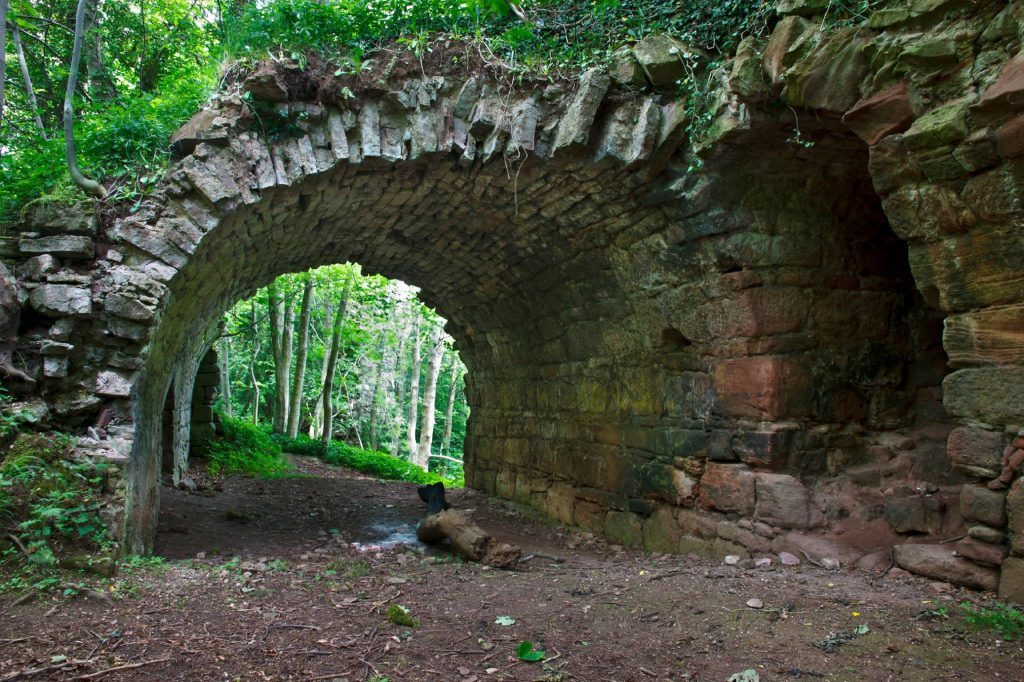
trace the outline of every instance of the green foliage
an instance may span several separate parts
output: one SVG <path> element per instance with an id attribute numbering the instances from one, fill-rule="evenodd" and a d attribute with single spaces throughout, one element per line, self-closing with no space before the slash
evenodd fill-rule
<path id="1" fill-rule="evenodd" d="M 280 445 L 273 440 L 268 432 L 243 419 L 220 414 L 224 434 L 219 435 L 210 442 L 208 469 L 212 474 L 245 474 L 264 478 L 279 476 L 288 472 L 290 468 L 283 456 Z"/>
<path id="2" fill-rule="evenodd" d="M 25 559 L 30 569 L 43 570 L 55 567 L 60 556 L 70 552 L 95 552 L 107 549 L 111 544 L 108 526 L 100 514 L 108 466 L 105 462 L 71 456 L 69 438 L 57 435 L 22 434 L 9 449 L 0 465 L 0 525 L 11 530 L 21 544 L 11 543 L 0 555 L 8 559 Z"/>
<path id="3" fill-rule="evenodd" d="M 418 627 L 419 621 L 411 616 L 407 608 L 397 604 L 391 604 L 386 611 L 386 617 L 389 622 L 393 624 L 413 628 Z"/>
<path id="4" fill-rule="evenodd" d="M 517 647 L 516 652 L 516 656 L 521 660 L 528 662 L 536 662 L 544 660 L 546 653 L 544 650 L 534 649 L 534 643 L 527 641 L 522 641 Z"/>
<path id="5" fill-rule="evenodd" d="M 997 603 L 991 607 L 976 606 L 964 601 L 960 606 L 964 613 L 964 619 L 967 624 L 977 629 L 993 631 L 997 633 L 1006 641 L 1014 641 L 1024 636 L 1024 613 L 1011 605 L 1003 603 Z"/>
<path id="6" fill-rule="evenodd" d="M 294 439 L 278 436 L 273 437 L 283 450 L 295 454 L 318 457 L 332 465 L 350 468 L 386 480 L 397 480 L 425 484 L 441 482 L 450 487 L 456 487 L 462 483 L 448 480 L 430 472 L 426 472 L 407 461 L 383 452 L 366 450 L 337 441 L 332 441 L 329 451 L 325 454 L 322 442 L 302 435 Z"/>

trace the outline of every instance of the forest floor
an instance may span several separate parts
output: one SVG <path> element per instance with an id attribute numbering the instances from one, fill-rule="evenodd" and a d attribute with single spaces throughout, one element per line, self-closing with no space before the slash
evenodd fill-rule
<path id="1" fill-rule="evenodd" d="M 964 600 L 983 603 L 988 597 L 915 578 L 885 577 L 854 571 L 829 571 L 810 565 L 746 569 L 694 557 L 658 556 L 621 548 L 468 490 L 451 491 L 448 499 L 458 508 L 475 508 L 474 519 L 499 539 L 522 545 L 524 555 L 542 553 L 565 559 L 535 558 L 508 572 L 459 561 L 415 541 L 414 524 L 426 512 L 413 484 L 377 481 L 306 458 L 294 458 L 301 476 L 271 480 L 232 477 L 204 492 L 187 493 L 164 488 L 157 553 L 164 560 L 126 566 L 104 586 L 109 598 L 46 596 L 18 606 L 11 595 L 0 596 L 0 682 L 16 679 L 197 680 L 556 681 L 725 680 L 750 668 L 763 680 L 1020 680 L 1024 656 L 1022 645 L 965 625 L 958 605 Z M 406 606 L 418 627 L 393 625 L 384 614 L 391 604 Z M 518 660 L 515 649 L 525 640 L 547 653 L 543 663 Z M 761 609 L 746 605 L 751 598 L 762 601 Z"/>

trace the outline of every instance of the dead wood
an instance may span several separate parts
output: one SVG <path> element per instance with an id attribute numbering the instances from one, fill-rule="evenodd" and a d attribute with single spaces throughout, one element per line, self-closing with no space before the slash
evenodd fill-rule
<path id="1" fill-rule="evenodd" d="M 442 483 L 437 483 L 427 486 L 421 486 L 418 490 L 419 497 L 428 504 L 431 513 L 420 522 L 417 528 L 417 537 L 424 543 L 434 543 L 449 540 L 455 553 L 468 561 L 481 562 L 500 568 L 509 568 L 519 563 L 521 552 L 519 547 L 497 541 L 488 533 L 473 522 L 468 511 L 451 509 L 444 496 L 444 487 Z"/>

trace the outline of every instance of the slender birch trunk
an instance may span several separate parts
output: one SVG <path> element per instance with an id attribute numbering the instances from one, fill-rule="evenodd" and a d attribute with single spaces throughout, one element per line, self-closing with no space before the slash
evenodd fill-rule
<path id="1" fill-rule="evenodd" d="M 299 334 L 295 373 L 290 400 L 287 424 L 287 435 L 291 438 L 296 438 L 301 414 L 301 409 L 309 341 L 310 312 L 314 289 L 314 284 L 310 277 L 305 286 L 301 306 L 299 325 Z"/>
<path id="2" fill-rule="evenodd" d="M 259 331 L 256 324 L 257 314 L 255 298 L 251 305 L 251 329 L 253 336 L 253 349 L 249 364 L 249 372 L 251 379 L 254 393 L 253 404 L 253 424 L 258 426 L 259 422 L 259 413 L 260 391 L 258 381 L 255 372 L 255 364 L 261 346 L 259 335 Z"/>
<path id="3" fill-rule="evenodd" d="M 36 125 L 43 140 L 48 139 L 39 109 L 33 84 L 24 53 L 20 30 L 16 22 L 12 22 L 12 36 L 16 51 L 27 97 Z M 4 44 L 2 38 L 0 38 L 0 44 Z M 0 33 L 2 33 L 3 28 L 0 28 Z"/>
<path id="4" fill-rule="evenodd" d="M 417 420 L 419 408 L 419 384 L 421 367 L 419 328 L 419 313 L 415 300 L 412 304 L 412 346 L 411 375 L 409 391 L 409 406 L 407 416 L 407 442 L 410 459 L 413 460 L 416 456 L 418 446 L 417 435 Z"/>
<path id="5" fill-rule="evenodd" d="M 271 338 L 271 348 L 275 371 L 275 406 L 273 418 L 273 430 L 277 433 L 285 433 L 289 411 L 290 370 L 292 347 L 292 311 L 291 302 L 282 299 L 275 282 L 268 287 L 268 301 Z"/>
<path id="6" fill-rule="evenodd" d="M 444 349 L 445 336 L 443 327 L 439 327 L 434 333 L 429 351 L 428 368 L 423 397 L 423 416 L 421 426 L 421 432 L 417 452 L 412 462 L 428 471 L 433 437 L 436 411 L 435 407 L 437 382 L 439 376 Z"/>
<path id="7" fill-rule="evenodd" d="M 228 417 L 232 417 L 231 390 L 231 385 L 229 371 L 230 365 L 229 361 L 230 355 L 230 338 L 226 338 L 222 340 L 221 347 L 218 357 L 220 367 L 219 371 L 220 391 L 224 412 Z"/>
<path id="8" fill-rule="evenodd" d="M 352 284 L 351 274 L 347 277 L 344 291 L 338 305 L 333 325 L 330 350 L 323 390 L 323 411 L 324 415 L 323 438 L 323 445 L 326 452 L 331 442 L 333 422 L 332 397 L 334 376 L 341 345 L 342 328 L 346 313 Z"/>
<path id="9" fill-rule="evenodd" d="M 409 323 L 404 315 L 399 314 L 396 323 L 398 327 L 398 339 L 394 361 L 394 371 L 392 387 L 395 397 L 396 413 L 390 423 L 390 453 L 397 458 L 400 449 L 405 390 L 405 378 L 407 370 L 404 356 L 406 344 L 409 332 Z"/>
<path id="10" fill-rule="evenodd" d="M 450 378 L 450 385 L 446 409 L 445 424 L 441 446 L 438 453 L 442 455 L 450 456 L 450 451 L 452 432 L 452 423 L 457 386 L 459 380 L 458 367 L 458 358 L 453 356 L 452 358 Z"/>

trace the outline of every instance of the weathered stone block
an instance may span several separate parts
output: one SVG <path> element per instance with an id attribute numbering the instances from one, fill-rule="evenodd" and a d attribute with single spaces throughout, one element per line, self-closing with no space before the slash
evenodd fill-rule
<path id="1" fill-rule="evenodd" d="M 749 529 L 740 527 L 736 523 L 722 520 L 718 522 L 715 526 L 716 533 L 719 538 L 741 545 L 751 552 L 766 553 L 771 550 L 771 541 Z"/>
<path id="2" fill-rule="evenodd" d="M 793 358 L 777 356 L 757 356 L 720 361 L 715 368 L 715 380 L 719 407 L 727 413 L 736 416 L 763 419 L 773 419 L 805 416 L 810 410 L 812 380 L 807 365 Z"/>
<path id="3" fill-rule="evenodd" d="M 907 130 L 913 122 L 915 114 L 909 85 L 906 81 L 901 81 L 878 93 L 856 103 L 843 117 L 842 121 L 869 145 L 875 145 L 884 137 Z"/>
<path id="4" fill-rule="evenodd" d="M 796 62 L 810 48 L 815 32 L 811 23 L 800 17 L 796 16 L 788 16 L 781 20 L 775 27 L 763 52 L 762 65 L 771 83 L 775 85 L 782 85 L 784 72 Z"/>
<path id="5" fill-rule="evenodd" d="M 745 516 L 753 513 L 755 507 L 756 489 L 756 475 L 744 464 L 725 464 L 709 462 L 700 480 L 699 499 L 703 507 L 725 512 L 735 512 Z"/>
<path id="6" fill-rule="evenodd" d="M 860 82 L 866 74 L 868 66 L 865 50 L 870 41 L 860 36 L 858 29 L 848 28 L 831 33 L 785 73 L 782 97 L 791 106 L 824 110 L 841 114 L 850 109 L 858 100 Z"/>
<path id="7" fill-rule="evenodd" d="M 27 223 L 31 231 L 47 235 L 77 235 L 94 236 L 98 229 L 98 216 L 95 204 L 91 201 L 82 201 L 71 204 L 44 202 L 32 205 L 27 211 Z"/>
<path id="8" fill-rule="evenodd" d="M 969 537 L 974 538 L 982 542 L 999 545 L 1004 544 L 1006 537 L 1005 531 L 987 526 L 981 525 L 971 525 L 968 529 L 968 533 Z"/>
<path id="9" fill-rule="evenodd" d="M 824 525 L 824 516 L 814 505 L 809 490 L 796 478 L 783 474 L 757 473 L 756 477 L 756 499 L 755 518 L 766 523 L 783 528 L 794 528 L 804 530 Z"/>
<path id="10" fill-rule="evenodd" d="M 559 123 L 554 143 L 554 150 L 583 146 L 588 142 L 596 114 L 610 84 L 610 76 L 596 68 L 588 71 L 581 77 L 579 87 L 573 100 Z"/>
<path id="11" fill-rule="evenodd" d="M 778 468 L 784 466 L 793 449 L 800 427 L 796 424 L 764 424 L 760 429 L 739 431 L 733 445 L 742 462 L 753 468 Z"/>
<path id="12" fill-rule="evenodd" d="M 497 496 L 510 500 L 514 497 L 515 491 L 516 473 L 513 469 L 504 468 L 498 472 L 496 480 L 496 492 Z"/>
<path id="13" fill-rule="evenodd" d="M 943 507 L 941 501 L 933 497 L 911 497 L 907 498 L 887 498 L 885 502 L 884 515 L 891 528 L 898 533 L 929 533 L 933 534 L 941 532 Z"/>
<path id="14" fill-rule="evenodd" d="M 992 424 L 1024 424 L 1024 402 L 1020 398 L 1024 393 L 1024 367 L 961 369 L 947 376 L 943 383 L 944 405 L 950 413 L 963 419 L 974 419 Z"/>
<path id="15" fill-rule="evenodd" d="M 568 524 L 572 524 L 574 520 L 573 514 L 576 501 L 574 492 L 572 487 L 563 483 L 555 483 L 548 489 L 546 499 L 546 509 L 549 514 L 563 523 Z"/>
<path id="16" fill-rule="evenodd" d="M 959 427 L 950 432 L 947 442 L 947 452 L 953 467 L 965 474 L 980 478 L 990 479 L 999 475 L 1002 465 L 1002 451 L 1006 444 L 1006 436 L 1001 432 L 971 427 Z"/>
<path id="17" fill-rule="evenodd" d="M 1024 559 L 1018 558 L 1006 558 L 1001 567 L 998 591 L 998 598 L 1024 606 Z"/>
<path id="18" fill-rule="evenodd" d="M 915 151 L 934 148 L 945 145 L 955 144 L 968 136 L 967 103 L 964 101 L 957 101 L 942 106 L 927 113 L 916 120 L 910 128 L 903 135 L 903 143 L 910 149 Z"/>
<path id="19" fill-rule="evenodd" d="M 1022 101 L 1024 101 L 1024 49 L 1012 59 L 1005 64 L 999 76 L 982 94 L 975 108 L 975 117 L 985 120 L 997 119 L 1020 110 Z"/>
<path id="20" fill-rule="evenodd" d="M 947 352 L 951 367 L 963 367 L 975 365 L 1024 365 L 1024 305 L 1016 305 L 953 315 L 946 318 L 943 336 L 943 346 Z"/>
<path id="21" fill-rule="evenodd" d="M 605 533 L 611 540 L 627 546 L 642 546 L 644 537 L 642 520 L 639 515 L 630 512 L 620 511 L 609 511 L 606 516 L 605 523 Z"/>
<path id="22" fill-rule="evenodd" d="M 29 300 L 33 308 L 46 315 L 55 316 L 69 316 L 84 317 L 92 314 L 92 300 L 91 291 L 86 288 L 62 284 L 45 284 L 37 287 L 31 292 Z"/>
<path id="23" fill-rule="evenodd" d="M 961 488 L 960 501 L 961 515 L 967 520 L 980 522 L 989 526 L 997 528 L 1004 528 L 1007 522 L 1006 507 L 1007 491 L 994 491 L 982 486 L 966 484 Z"/>
<path id="24" fill-rule="evenodd" d="M 661 506 L 649 517 L 643 521 L 643 547 L 649 551 L 667 553 L 676 553 L 682 534 L 671 507 Z"/>
<path id="25" fill-rule="evenodd" d="M 1018 478 L 1011 487 L 1006 498 L 1006 506 L 1007 526 L 1012 556 L 1024 556 L 1024 483 L 1024 479 Z"/>
<path id="26" fill-rule="evenodd" d="M 1013 159 L 1024 156 L 1024 115 L 1019 115 L 995 131 L 995 141 L 997 153 L 1004 158 Z"/>
<path id="27" fill-rule="evenodd" d="M 134 379 L 133 375 L 121 371 L 113 370 L 102 370 L 96 375 L 95 388 L 96 394 L 104 396 L 125 398 L 130 396 Z"/>
<path id="28" fill-rule="evenodd" d="M 54 235 L 34 238 L 22 238 L 19 242 L 19 249 L 23 255 L 45 254 L 70 259 L 91 259 L 95 254 L 95 246 L 92 238 L 86 236 L 64 235 Z"/>
<path id="29" fill-rule="evenodd" d="M 949 545 L 904 544 L 894 547 L 894 558 L 897 565 L 907 571 L 939 580 L 983 590 L 995 590 L 999 584 L 999 571 L 988 567 L 984 567 L 955 555 L 953 548 Z"/>
<path id="30" fill-rule="evenodd" d="M 585 530 L 597 533 L 603 533 L 605 525 L 605 517 L 607 513 L 607 509 L 603 506 L 594 502 L 584 501 L 580 501 L 575 504 L 574 516 L 575 524 Z"/>
<path id="31" fill-rule="evenodd" d="M 987 565 L 998 566 L 1002 564 L 1008 555 L 1009 548 L 1004 545 L 997 545 L 985 543 L 972 538 L 968 538 L 959 541 L 956 546 L 958 553 L 962 556 L 973 561 Z"/>
<path id="32" fill-rule="evenodd" d="M 650 82 L 656 87 L 672 85 L 685 74 L 684 60 L 686 55 L 695 54 L 686 44 L 670 36 L 662 34 L 654 34 L 639 42 L 634 48 L 634 55 Z"/>
<path id="33" fill-rule="evenodd" d="M 782 15 L 802 15 L 811 16 L 824 13 L 831 5 L 830 0 L 779 0 L 776 3 L 776 12 Z"/>

